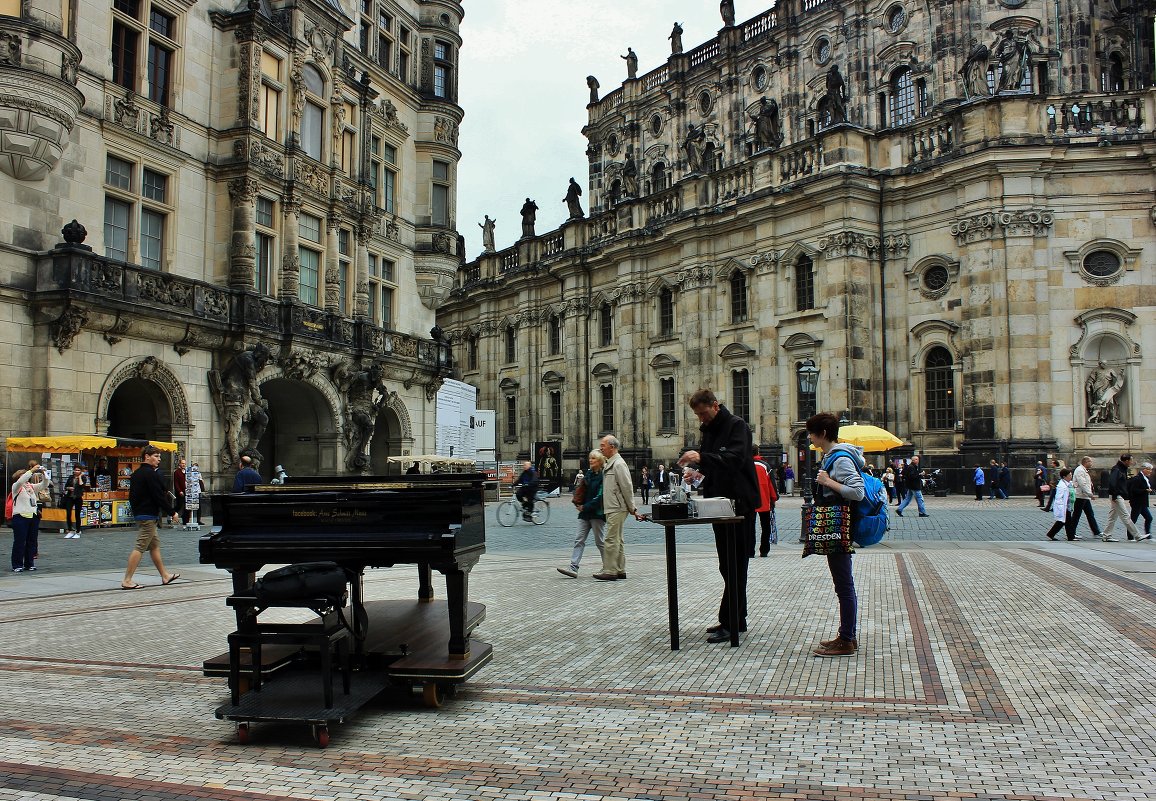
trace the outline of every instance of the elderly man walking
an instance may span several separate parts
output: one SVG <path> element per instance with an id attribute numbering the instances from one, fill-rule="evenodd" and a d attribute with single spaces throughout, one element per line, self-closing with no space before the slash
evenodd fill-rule
<path id="1" fill-rule="evenodd" d="M 1112 535 L 1117 520 L 1122 523 L 1127 533 L 1127 539 L 1132 540 L 1139 539 L 1139 532 L 1129 513 L 1129 509 L 1126 503 L 1129 494 L 1127 485 L 1129 477 L 1128 472 L 1132 462 L 1132 455 L 1124 452 L 1109 474 L 1108 487 L 1111 501 L 1107 523 L 1103 531 L 1102 541 L 1107 542 L 1116 540 Z"/>
<path id="2" fill-rule="evenodd" d="M 594 580 L 612 581 L 626 578 L 623 532 L 625 520 L 628 514 L 633 514 L 637 519 L 641 519 L 633 501 L 633 484 L 629 469 L 619 452 L 622 443 L 614 436 L 608 434 L 600 439 L 599 450 L 606 460 L 603 470 L 603 508 L 606 518 L 605 533 L 603 543 L 603 564 L 602 571 L 593 575 Z"/>

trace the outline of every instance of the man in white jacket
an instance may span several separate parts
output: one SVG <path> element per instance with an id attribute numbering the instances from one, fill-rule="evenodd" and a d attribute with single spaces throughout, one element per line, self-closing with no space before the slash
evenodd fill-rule
<path id="1" fill-rule="evenodd" d="M 1072 475 L 1075 495 L 1075 503 L 1072 515 L 1075 521 L 1071 529 L 1073 536 L 1081 514 L 1085 515 L 1094 537 L 1100 537 L 1100 529 L 1092 508 L 1092 500 L 1095 495 L 1089 470 L 1094 462 L 1090 456 L 1084 456 Z"/>
<path id="2" fill-rule="evenodd" d="M 603 507 L 606 518 L 605 533 L 603 543 L 603 564 L 602 571 L 593 575 L 594 579 L 605 581 L 626 579 L 623 532 L 626 515 L 631 514 L 641 520 L 633 501 L 633 483 L 628 466 L 618 452 L 621 446 L 619 441 L 614 435 L 606 435 L 599 441 L 599 450 L 606 459 L 603 469 Z"/>

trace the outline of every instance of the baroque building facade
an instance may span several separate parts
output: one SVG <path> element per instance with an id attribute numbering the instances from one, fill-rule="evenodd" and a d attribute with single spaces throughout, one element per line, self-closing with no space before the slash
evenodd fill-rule
<path id="1" fill-rule="evenodd" d="M 667 62 L 600 97 L 597 77 L 588 77 L 589 215 L 466 264 L 438 320 L 454 342 L 465 380 L 480 386 L 479 408 L 496 408 L 506 459 L 538 440 L 562 440 L 571 468 L 605 430 L 617 433 L 634 461 L 670 462 L 700 435 L 684 399 L 704 385 L 751 423 L 760 448 L 795 462 L 803 456 L 802 420 L 817 409 L 884 426 L 940 465 L 958 468 L 999 457 L 1024 468 L 1043 458 L 1156 451 L 1156 413 L 1140 394 L 1156 377 L 1146 359 L 1156 346 L 1156 196 L 1154 179 L 1153 4 L 1024 0 L 956 2 L 788 0 L 744 22 L 725 18 L 716 37 L 684 53 L 677 35 Z"/>
<path id="2" fill-rule="evenodd" d="M 388 470 L 388 456 L 433 449 L 435 391 L 450 368 L 448 345 L 434 328 L 434 311 L 452 287 L 460 253 L 454 218 L 458 128 L 457 69 L 463 8 L 457 0 L 0 0 L 0 193 L 9 200 L 0 219 L 0 309 L 4 319 L 0 426 L 11 435 L 94 433 L 175 441 L 215 484 L 229 480 L 242 450 L 298 475 Z"/>

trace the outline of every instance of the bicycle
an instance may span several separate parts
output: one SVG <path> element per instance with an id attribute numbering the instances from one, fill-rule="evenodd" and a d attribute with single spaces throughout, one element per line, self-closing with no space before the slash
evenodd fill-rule
<path id="1" fill-rule="evenodd" d="M 505 527 L 509 527 L 515 524 L 518 520 L 523 518 L 524 509 L 520 501 L 515 497 L 510 497 L 498 505 L 496 514 L 499 524 Z M 545 492 L 538 492 L 535 497 L 530 521 L 535 525 L 543 525 L 548 521 L 550 514 L 550 506 Z"/>

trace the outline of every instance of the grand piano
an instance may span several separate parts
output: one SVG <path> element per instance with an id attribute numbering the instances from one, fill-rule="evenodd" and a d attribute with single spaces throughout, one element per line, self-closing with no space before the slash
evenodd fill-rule
<path id="1" fill-rule="evenodd" d="M 232 574 L 233 595 L 229 603 L 235 609 L 239 631 L 252 624 L 257 610 L 236 600 L 251 596 L 256 575 L 264 566 L 322 561 L 339 563 L 350 575 L 351 624 L 356 652 L 354 660 L 361 670 L 379 669 L 393 677 L 425 684 L 427 689 L 463 680 L 490 659 L 490 645 L 471 639 L 470 632 L 484 617 L 484 606 L 468 601 L 468 574 L 485 550 L 483 474 L 443 474 L 378 477 L 291 478 L 284 485 L 255 485 L 245 493 L 215 495 L 212 501 L 214 526 L 199 542 L 200 562 L 228 570 Z M 364 601 L 363 576 L 366 567 L 384 568 L 404 564 L 417 565 L 417 601 Z M 434 603 L 433 571 L 445 575 L 446 604 Z"/>

